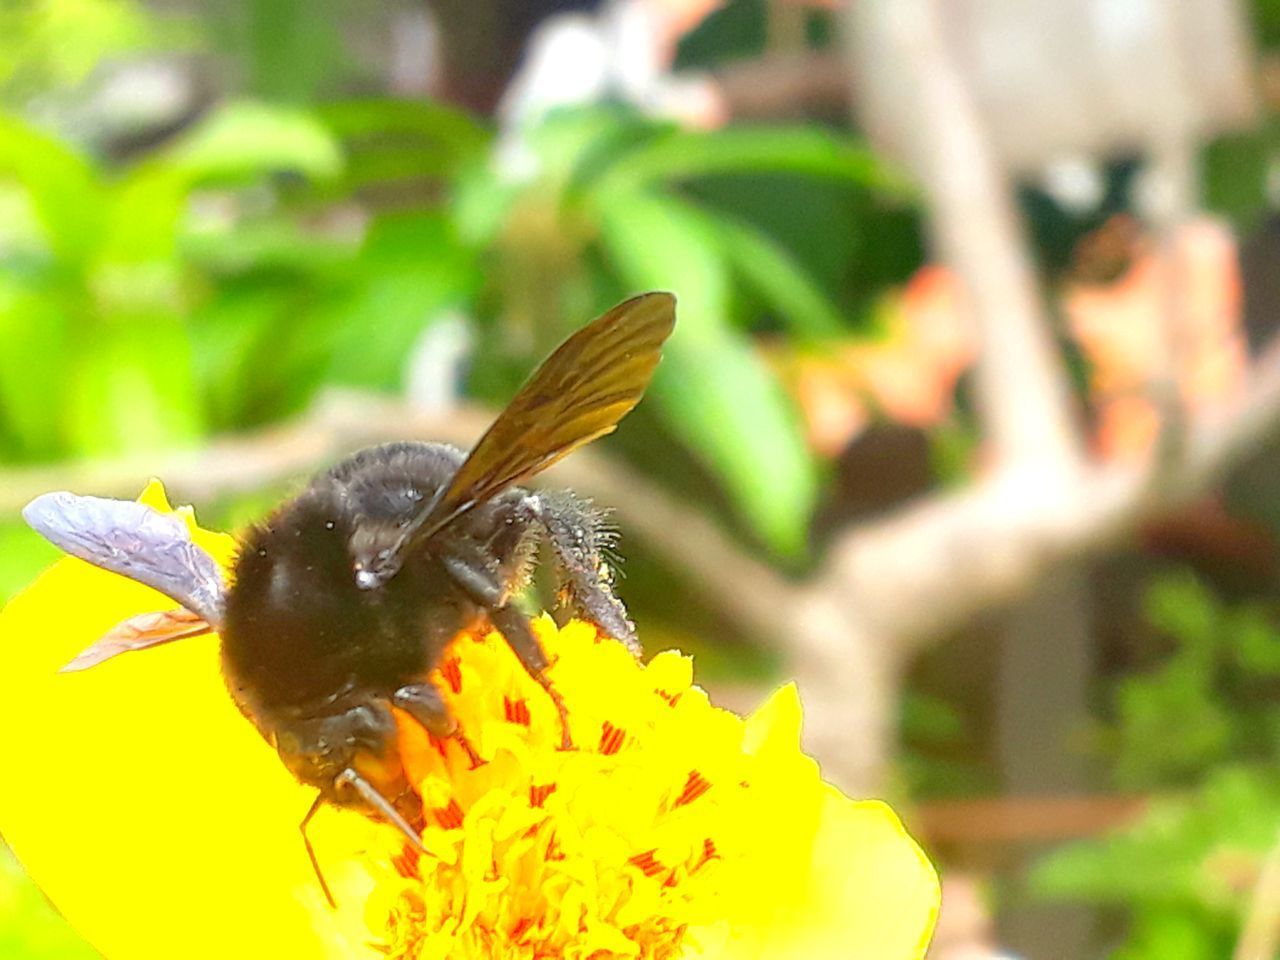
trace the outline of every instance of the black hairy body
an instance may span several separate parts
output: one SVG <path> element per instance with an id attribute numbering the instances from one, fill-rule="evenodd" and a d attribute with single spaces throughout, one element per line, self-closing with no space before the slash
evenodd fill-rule
<path id="1" fill-rule="evenodd" d="M 502 631 L 528 670 L 541 681 L 547 663 L 526 619 L 510 602 L 525 582 L 539 537 L 548 537 L 574 606 L 615 636 L 632 643 L 633 628 L 610 588 L 609 570 L 601 558 L 611 539 L 596 510 L 564 493 L 548 497 L 513 487 L 469 510 L 421 548 L 408 554 L 394 577 L 374 589 L 360 589 L 352 576 L 352 544 L 367 542 L 370 550 L 389 542 L 447 487 L 464 459 L 462 451 L 444 444 L 402 442 L 364 450 L 315 478 L 306 489 L 245 535 L 228 592 L 221 640 L 224 671 L 231 695 L 300 779 L 315 786 L 332 802 L 363 802 L 340 784 L 339 773 L 354 768 L 390 798 L 404 793 L 398 763 L 386 763 L 394 752 L 395 724 L 391 706 L 403 708 L 439 736 L 453 733 L 453 724 L 428 676 L 453 638 L 490 620 Z"/>
<path id="2" fill-rule="evenodd" d="M 361 524 L 397 525 L 408 522 L 447 482 L 464 457 L 460 450 L 440 444 L 397 444 L 361 452 L 314 479 L 302 494 L 280 506 L 265 522 L 249 529 L 237 560 L 222 633 L 224 667 L 235 694 L 251 716 L 264 710 L 328 709 L 334 698 L 360 697 L 373 690 L 386 694 L 437 665 L 441 644 L 479 619 L 482 609 L 449 578 L 435 551 L 421 551 L 408 562 L 399 576 L 377 591 L 360 590 L 353 579 L 348 545 Z M 451 535 L 487 546 L 496 531 L 492 502 L 462 518 Z"/>

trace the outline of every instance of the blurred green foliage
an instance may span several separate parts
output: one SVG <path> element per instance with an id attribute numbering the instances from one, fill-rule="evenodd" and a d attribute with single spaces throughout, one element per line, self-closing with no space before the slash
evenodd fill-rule
<path id="1" fill-rule="evenodd" d="M 35 886 L 23 874 L 20 867 L 5 848 L 0 844 L 0 955 L 8 960 L 90 960 L 98 955 L 66 925 Z"/>
<path id="2" fill-rule="evenodd" d="M 1041 893 L 1122 908 L 1129 929 L 1112 956 L 1118 960 L 1214 960 L 1230 955 L 1263 858 L 1280 839 L 1280 613 L 1272 604 L 1222 602 L 1190 574 L 1168 576 L 1154 583 L 1147 594 L 1146 618 L 1168 645 L 1167 652 L 1148 670 L 1121 678 L 1114 689 L 1112 720 L 1100 730 L 1099 743 L 1111 761 L 1117 788 L 1153 795 L 1151 806 L 1136 824 L 1107 837 L 1071 845 L 1048 858 L 1037 868 L 1036 883 Z"/>
<path id="3" fill-rule="evenodd" d="M 7 1 L 0 5 L 0 102 L 19 102 L 26 98 L 60 88 L 78 86 L 105 58 L 144 49 L 157 41 L 159 31 L 155 22 L 140 4 L 130 0 L 41 0 L 37 3 Z"/>
<path id="4" fill-rule="evenodd" d="M 175 141 L 123 169 L 107 168 L 14 117 L 0 123 L 0 174 L 4 174 L 8 256 L 0 266 L 0 331 L 8 348 L 0 359 L 0 451 L 9 460 L 88 456 L 186 444 L 211 431 L 249 427 L 299 411 L 325 384 L 396 390 L 416 340 L 449 309 L 459 310 L 478 327 L 476 390 L 490 401 L 502 401 L 534 362 L 584 319 L 630 292 L 658 287 L 680 291 L 680 323 L 652 392 L 652 403 L 674 436 L 699 458 L 754 534 L 782 558 L 802 558 L 817 490 L 817 472 L 788 399 L 750 340 L 765 314 L 800 342 L 842 336 L 850 327 L 838 302 L 769 231 L 695 196 L 686 185 L 743 175 L 825 181 L 857 194 L 902 195 L 902 187 L 857 144 L 814 128 L 733 129 L 712 134 L 683 131 L 621 109 L 582 109 L 555 113 L 519 143 L 500 142 L 459 114 L 429 103 L 369 101 L 329 104 L 313 111 L 251 103 L 224 105 Z M 528 151 L 533 177 L 514 176 L 504 167 L 502 150 Z"/>

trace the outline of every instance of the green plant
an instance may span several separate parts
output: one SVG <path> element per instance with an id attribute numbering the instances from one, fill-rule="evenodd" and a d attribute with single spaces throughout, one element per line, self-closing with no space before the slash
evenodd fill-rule
<path id="1" fill-rule="evenodd" d="M 1127 937 L 1112 956 L 1126 960 L 1208 960 L 1229 956 L 1262 861 L 1280 834 L 1280 705 L 1274 697 L 1280 677 L 1280 636 L 1274 608 L 1262 604 L 1224 604 L 1191 575 L 1160 578 L 1147 592 L 1147 619 L 1172 648 L 1151 670 L 1122 679 L 1114 693 L 1114 719 L 1102 729 L 1100 740 L 1111 760 L 1117 785 L 1125 790 L 1151 792 L 1156 798 L 1138 823 L 1111 836 L 1071 845 L 1049 857 L 1037 868 L 1036 883 L 1041 893 L 1123 908 L 1130 922 Z"/>
<path id="2" fill-rule="evenodd" d="M 183 244 L 197 223 L 191 208 L 201 191 L 261 185 L 272 171 L 291 170 L 313 178 L 334 177 L 341 161 L 336 148 L 323 129 L 305 114 L 250 104 L 224 106 L 175 143 L 124 170 L 110 170 L 14 117 L 0 117 L 0 201 L 6 212 L 0 277 L 0 450 L 7 460 L 105 454 L 188 442 L 205 431 L 209 419 L 203 407 L 199 336 L 190 320 L 203 285 Z"/>

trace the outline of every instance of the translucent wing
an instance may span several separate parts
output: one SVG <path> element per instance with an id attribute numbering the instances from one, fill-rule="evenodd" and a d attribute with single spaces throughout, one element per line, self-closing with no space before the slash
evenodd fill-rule
<path id="1" fill-rule="evenodd" d="M 369 582 L 386 580 L 395 573 L 406 549 L 444 528 L 465 511 L 546 468 L 580 446 L 612 431 L 623 417 L 639 402 L 659 360 L 662 345 L 672 331 L 675 319 L 675 297 L 668 293 L 650 293 L 624 301 L 571 336 L 541 364 L 472 450 L 443 493 L 410 524 Z"/>
<path id="2" fill-rule="evenodd" d="M 173 610 L 143 613 L 129 618 L 119 624 L 63 667 L 60 672 L 75 672 L 87 669 L 123 653 L 147 648 L 211 632 L 214 628 L 198 615 L 184 608 L 178 608 Z"/>
<path id="3" fill-rule="evenodd" d="M 177 602 L 216 629 L 222 621 L 225 588 L 218 565 L 210 555 L 191 540 L 189 529 L 180 516 L 162 513 L 138 502 L 73 495 L 65 491 L 38 496 L 23 511 L 24 520 L 34 529 L 69 554 L 152 587 Z"/>

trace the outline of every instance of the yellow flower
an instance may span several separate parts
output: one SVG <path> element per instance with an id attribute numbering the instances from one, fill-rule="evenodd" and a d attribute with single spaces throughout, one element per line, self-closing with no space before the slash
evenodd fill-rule
<path id="1" fill-rule="evenodd" d="M 144 587 L 65 558 L 0 613 L 0 728 L 6 730 L 8 781 L 0 792 L 0 832 L 71 923 L 109 958 L 332 958 L 365 957 L 608 960 L 612 958 L 836 958 L 903 960 L 922 957 L 939 901 L 935 872 L 886 805 L 850 800 L 821 781 L 816 765 L 799 750 L 800 705 L 794 687 L 785 687 L 747 721 L 711 706 L 693 680 L 689 658 L 668 651 L 643 664 L 585 623 L 536 623 L 553 661 L 549 678 L 567 702 L 575 750 L 562 751 L 556 710 L 497 635 L 458 638 L 435 677 L 470 743 L 434 740 L 410 721 L 402 723 L 401 752 L 425 808 L 424 855 L 410 855 L 396 832 L 353 813 L 327 809 L 313 826 L 313 840 L 340 907 L 326 907 L 296 828 L 311 799 L 234 707 L 218 673 L 216 637 L 195 638 L 111 661 L 82 674 L 58 674 L 58 668 L 118 620 L 169 604 Z M 230 537 L 197 529 L 196 540 L 224 563 L 235 550 Z M 158 484 L 143 499 L 168 510 Z"/>

